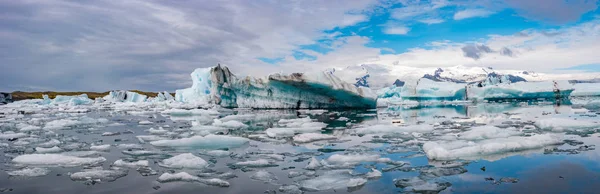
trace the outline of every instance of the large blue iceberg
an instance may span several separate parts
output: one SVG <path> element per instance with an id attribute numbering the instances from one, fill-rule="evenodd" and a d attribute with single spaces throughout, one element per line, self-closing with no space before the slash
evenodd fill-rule
<path id="1" fill-rule="evenodd" d="M 196 69 L 191 75 L 193 82 L 192 87 L 176 91 L 175 101 L 184 102 L 193 102 L 211 104 L 216 104 L 228 108 L 376 108 L 376 96 L 369 88 L 357 86 L 342 81 L 330 72 L 323 72 L 312 74 L 308 74 L 296 73 L 288 75 L 274 74 L 264 78 L 245 77 L 241 79 L 232 74 L 228 68 L 219 65 L 215 67 L 209 68 Z"/>

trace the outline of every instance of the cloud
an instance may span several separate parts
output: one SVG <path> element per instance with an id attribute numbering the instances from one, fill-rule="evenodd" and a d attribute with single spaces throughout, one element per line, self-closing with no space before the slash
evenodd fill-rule
<path id="1" fill-rule="evenodd" d="M 426 19 L 418 20 L 419 22 L 431 25 L 431 24 L 435 24 L 442 23 L 445 21 L 443 19 L 433 18 L 428 18 L 430 19 Z"/>
<path id="2" fill-rule="evenodd" d="M 456 20 L 460 20 L 477 17 L 486 17 L 490 15 L 494 14 L 494 12 L 488 10 L 480 9 L 467 9 L 465 10 L 459 11 L 455 13 L 453 19 Z"/>
<path id="3" fill-rule="evenodd" d="M 403 35 L 407 34 L 410 30 L 411 29 L 401 24 L 396 24 L 388 23 L 390 24 L 386 24 L 383 30 L 383 33 L 388 34 L 399 35 Z"/>
<path id="4" fill-rule="evenodd" d="M 494 52 L 488 46 L 484 45 L 469 44 L 461 48 L 461 49 L 463 52 L 465 57 L 471 58 L 476 60 L 480 59 L 483 54 L 485 53 L 489 53 Z"/>
<path id="5" fill-rule="evenodd" d="M 391 71 L 396 67 L 400 66 L 420 68 L 432 68 L 462 65 L 467 66 L 490 66 L 496 69 L 533 70 L 540 72 L 561 72 L 557 69 L 572 67 L 579 64 L 600 64 L 600 59 L 596 53 L 600 48 L 600 40 L 598 32 L 600 28 L 600 19 L 599 19 L 577 25 L 560 28 L 555 30 L 552 36 L 547 36 L 547 31 L 539 30 L 527 30 L 511 35 L 490 35 L 486 38 L 473 42 L 436 41 L 426 44 L 428 48 L 412 48 L 405 52 L 397 53 L 381 54 L 381 49 L 366 47 L 370 41 L 367 37 L 344 37 L 343 43 L 335 50 L 329 53 L 318 55 L 316 59 L 311 61 L 288 58 L 281 63 L 283 68 L 292 68 L 297 66 L 321 68 L 316 67 L 336 67 L 341 68 L 365 64 L 374 64 L 387 68 Z M 403 72 L 390 72 L 390 75 L 403 75 Z"/>
<path id="6" fill-rule="evenodd" d="M 367 12 L 377 6 L 378 0 L 338 1 L 300 1 L 287 3 L 237 0 L 211 3 L 203 1 L 112 1 L 108 0 L 88 1 L 46 1 L 24 0 L 0 3 L 0 49 L 0 68 L 10 71 L 0 71 L 3 83 L 0 87 L 1 91 L 20 90 L 27 88 L 44 88 L 54 90 L 82 90 L 103 91 L 111 89 L 137 89 L 155 91 L 170 90 L 189 86 L 189 73 L 195 68 L 212 66 L 218 63 L 225 64 L 245 74 L 263 75 L 275 71 L 274 67 L 256 58 L 276 58 L 288 56 L 302 45 L 315 44 L 318 39 L 336 37 L 322 31 L 354 25 L 368 19 Z"/>
<path id="7" fill-rule="evenodd" d="M 598 7 L 598 0 L 568 0 L 570 1 L 562 0 L 506 0 L 507 5 L 517 10 L 518 13 L 526 18 L 560 24 L 577 21 L 585 13 L 596 10 Z"/>

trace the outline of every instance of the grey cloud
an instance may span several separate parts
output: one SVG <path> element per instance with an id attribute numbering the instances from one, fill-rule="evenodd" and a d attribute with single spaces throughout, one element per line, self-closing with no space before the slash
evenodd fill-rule
<path id="1" fill-rule="evenodd" d="M 516 9 L 519 14 L 525 17 L 536 20 L 544 21 L 552 23 L 560 24 L 577 21 L 585 13 L 596 10 L 598 7 L 598 0 L 568 0 L 570 1 L 562 0 L 506 0 L 507 5 Z"/>
<path id="2" fill-rule="evenodd" d="M 502 48 L 499 52 L 500 54 L 505 56 L 514 57 L 515 55 L 515 53 L 510 49 L 506 47 Z"/>
<path id="3" fill-rule="evenodd" d="M 470 44 L 461 48 L 465 57 L 468 57 L 477 60 L 481 58 L 484 53 L 489 53 L 493 52 L 492 49 L 485 45 L 482 45 Z"/>
<path id="4" fill-rule="evenodd" d="M 0 3 L 0 56 L 0 75 L 3 81 L 0 91 L 23 90 L 70 90 L 103 91 L 113 89 L 137 89 L 153 91 L 170 90 L 189 86 L 189 73 L 195 68 L 212 66 L 221 63 L 249 74 L 269 73 L 273 66 L 259 61 L 257 57 L 278 57 L 287 55 L 299 45 L 311 43 L 323 35 L 322 30 L 331 29 L 343 23 L 347 13 L 352 12 L 356 14 L 372 5 L 374 0 L 364 0 L 348 2 L 326 1 L 283 3 L 238 0 L 230 1 L 111 1 L 107 0 L 91 1 L 46 1 L 25 0 L 21 1 L 7 1 Z M 318 10 L 313 7 L 327 7 Z"/>

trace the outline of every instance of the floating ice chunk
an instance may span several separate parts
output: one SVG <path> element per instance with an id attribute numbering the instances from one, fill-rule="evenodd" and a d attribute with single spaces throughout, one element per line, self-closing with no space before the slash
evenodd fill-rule
<path id="1" fill-rule="evenodd" d="M 220 150 L 210 150 L 212 151 L 208 151 L 205 153 L 203 154 L 215 157 L 221 157 L 230 156 L 231 154 L 231 152 L 230 151 Z"/>
<path id="2" fill-rule="evenodd" d="M 363 178 L 353 178 L 348 181 L 347 186 L 349 188 L 359 187 L 367 183 L 367 180 Z"/>
<path id="3" fill-rule="evenodd" d="M 35 148 L 36 152 L 37 153 L 41 154 L 48 153 L 56 153 L 64 151 L 60 148 L 56 146 L 53 147 L 49 148 L 37 147 Z"/>
<path id="4" fill-rule="evenodd" d="M 69 152 L 64 152 L 60 153 L 61 155 L 72 156 L 79 157 L 83 157 L 98 156 L 99 154 L 99 152 L 95 151 L 71 151 Z"/>
<path id="5" fill-rule="evenodd" d="M 16 133 L 11 131 L 7 131 L 9 132 L 0 133 L 0 139 L 9 139 L 20 138 L 29 136 L 28 134 L 22 133 Z"/>
<path id="6" fill-rule="evenodd" d="M 90 170 L 79 172 L 74 173 L 70 175 L 71 180 L 76 181 L 97 180 L 99 180 L 109 182 L 115 181 L 117 179 L 125 176 L 129 173 L 128 172 L 127 170 L 115 169 L 111 169 L 113 170 Z"/>
<path id="7" fill-rule="evenodd" d="M 317 141 L 326 140 L 330 140 L 338 138 L 332 135 L 317 133 L 305 133 L 303 134 L 299 134 L 293 137 L 293 141 L 296 143 L 307 143 Z"/>
<path id="8" fill-rule="evenodd" d="M 138 135 L 140 136 L 136 136 L 136 137 L 140 143 L 150 142 L 162 140 L 167 140 L 167 138 L 154 135 Z"/>
<path id="9" fill-rule="evenodd" d="M 150 128 L 148 131 L 150 134 L 159 135 L 168 133 L 170 131 L 163 129 L 165 128 L 159 127 L 159 129 Z"/>
<path id="10" fill-rule="evenodd" d="M 23 125 L 22 127 L 21 125 L 19 130 L 20 132 L 24 132 L 37 131 L 42 129 L 41 127 L 32 125 Z"/>
<path id="11" fill-rule="evenodd" d="M 347 170 L 335 170 L 333 171 L 327 171 L 322 175 L 311 179 L 305 180 L 300 183 L 302 190 L 309 191 L 320 191 L 334 189 L 352 188 L 364 184 L 366 180 L 358 178 L 352 176 L 351 171 Z"/>
<path id="12" fill-rule="evenodd" d="M 268 136 L 273 138 L 276 137 L 289 137 L 293 136 L 298 133 L 308 133 L 317 132 L 321 131 L 322 127 L 306 127 L 302 128 L 270 128 L 265 131 L 267 135 Z"/>
<path id="13" fill-rule="evenodd" d="M 183 147 L 198 148 L 209 149 L 232 148 L 239 147 L 249 142 L 249 140 L 245 138 L 241 137 L 228 136 L 224 135 L 209 135 L 205 136 L 195 136 L 187 138 L 178 139 L 172 140 L 161 140 L 150 142 L 150 144 L 160 147 Z"/>
<path id="14" fill-rule="evenodd" d="M 282 193 L 293 194 L 301 194 L 303 193 L 298 186 L 294 185 L 286 185 L 279 187 L 278 191 Z"/>
<path id="15" fill-rule="evenodd" d="M 390 125 L 382 124 L 378 124 L 376 125 L 369 126 L 353 129 L 359 134 L 377 134 L 398 133 L 414 133 L 412 132 L 425 133 L 430 132 L 434 130 L 434 126 L 424 125 L 418 125 L 402 126 Z"/>
<path id="16" fill-rule="evenodd" d="M 515 128 L 511 128 L 503 129 L 497 127 L 491 126 L 478 126 L 480 127 L 475 127 L 471 128 L 471 130 L 461 133 L 460 133 L 458 138 L 464 140 L 481 140 L 497 138 L 504 138 L 514 136 L 519 136 L 523 133 L 519 131 L 518 132 Z"/>
<path id="17" fill-rule="evenodd" d="M 157 151 L 141 150 L 126 150 L 121 152 L 124 153 L 122 154 L 133 156 L 144 156 L 159 155 L 163 153 Z"/>
<path id="18" fill-rule="evenodd" d="M 159 165 L 164 167 L 171 168 L 182 168 L 195 169 L 199 169 L 208 167 L 209 164 L 205 160 L 190 153 L 186 153 L 184 154 L 180 154 L 176 156 L 163 160 Z"/>
<path id="19" fill-rule="evenodd" d="M 145 167 L 149 165 L 149 162 L 146 160 L 140 160 L 131 162 L 120 159 L 113 163 L 113 166 L 121 167 L 134 168 L 141 167 Z"/>
<path id="20" fill-rule="evenodd" d="M 433 183 L 429 182 L 427 182 L 417 177 L 412 177 L 414 178 L 410 178 L 400 179 L 394 180 L 396 187 L 403 188 L 406 190 L 412 191 L 418 193 L 438 193 L 442 191 L 451 186 L 451 183 L 447 182 L 440 183 L 438 182 Z"/>
<path id="21" fill-rule="evenodd" d="M 561 139 L 551 134 L 541 134 L 528 137 L 515 136 L 504 138 L 500 138 L 484 140 L 478 142 L 459 140 L 461 141 L 441 142 L 428 142 L 423 145 L 423 149 L 429 159 L 434 160 L 474 159 L 480 158 L 483 156 L 526 150 L 531 149 L 542 148 L 545 146 L 554 145 L 562 143 Z"/>
<path id="22" fill-rule="evenodd" d="M 143 121 L 139 121 L 139 125 L 149 125 L 153 124 L 153 122 L 145 120 Z"/>
<path id="23" fill-rule="evenodd" d="M 100 135 L 102 136 L 116 136 L 122 134 L 119 132 L 105 132 Z"/>
<path id="24" fill-rule="evenodd" d="M 45 168 L 39 168 L 35 167 L 37 168 L 26 168 L 18 170 L 12 171 L 7 172 L 8 175 L 13 176 L 22 176 L 31 177 L 44 176 L 50 173 L 50 170 L 49 170 Z"/>
<path id="25" fill-rule="evenodd" d="M 466 96 L 465 90 L 466 84 L 462 83 L 446 82 L 437 82 L 427 78 L 423 78 L 412 82 L 407 82 L 401 89 L 401 95 L 402 99 L 415 100 L 447 100 L 445 101 L 454 100 L 464 100 Z"/>
<path id="26" fill-rule="evenodd" d="M 61 144 L 61 141 L 54 139 L 52 139 L 47 142 L 41 143 L 37 145 L 40 147 L 52 147 L 57 146 Z"/>
<path id="27" fill-rule="evenodd" d="M 171 116 L 185 116 L 204 115 L 216 115 L 220 114 L 217 110 L 211 109 L 193 109 L 189 110 L 181 109 L 171 109 L 161 112 L 161 114 L 167 114 Z"/>
<path id="28" fill-rule="evenodd" d="M 582 106 L 585 108 L 589 110 L 598 111 L 600 111 L 600 100 L 593 100 L 595 101 L 588 102 L 584 105 Z M 600 85 L 599 83 L 598 85 Z M 599 89 L 598 91 L 600 91 Z"/>
<path id="29" fill-rule="evenodd" d="M 198 182 L 203 183 L 208 185 L 224 187 L 229 187 L 229 182 L 219 179 L 215 178 L 209 179 L 203 179 L 189 174 L 185 172 L 181 172 L 173 174 L 169 173 L 164 173 L 160 176 L 158 177 L 157 181 L 162 183 L 169 182 L 181 181 L 190 182 Z"/>
<path id="30" fill-rule="evenodd" d="M 139 144 L 118 144 L 116 147 L 119 149 L 143 149 L 143 146 Z"/>
<path id="31" fill-rule="evenodd" d="M 355 164 L 363 162 L 375 162 L 379 160 L 380 156 L 376 154 L 363 154 L 365 155 L 357 154 L 351 154 L 345 155 L 339 154 L 335 154 L 328 157 L 326 161 L 331 164 L 347 164 L 345 165 Z"/>
<path id="32" fill-rule="evenodd" d="M 105 145 L 98 145 L 92 146 L 91 145 L 90 150 L 99 151 L 110 151 L 110 149 L 111 145 L 107 144 L 103 144 Z"/>
<path id="33" fill-rule="evenodd" d="M 85 158 L 60 154 L 27 154 L 25 155 L 21 155 L 14 158 L 11 162 L 27 165 L 31 165 L 54 166 L 74 166 L 95 164 L 100 163 L 107 160 L 103 157 L 89 158 Z"/>
<path id="34" fill-rule="evenodd" d="M 574 90 L 571 94 L 571 96 L 600 96 L 600 83 L 578 83 L 573 86 Z"/>
<path id="35" fill-rule="evenodd" d="M 253 168 L 266 167 L 277 166 L 272 162 L 268 160 L 264 159 L 259 159 L 257 160 L 251 160 L 247 161 L 239 162 L 232 164 L 236 167 L 248 167 Z"/>
<path id="36" fill-rule="evenodd" d="M 340 121 L 349 121 L 350 119 L 346 117 L 341 117 L 336 120 Z"/>
<path id="37" fill-rule="evenodd" d="M 272 173 L 265 170 L 259 170 L 250 176 L 251 179 L 260 181 L 268 183 L 274 183 L 278 180 L 277 176 Z"/>
<path id="38" fill-rule="evenodd" d="M 238 121 L 232 120 L 224 122 L 218 119 L 214 119 L 213 126 L 226 128 L 233 129 L 244 129 L 248 128 L 248 126 Z"/>
<path id="39" fill-rule="evenodd" d="M 372 168 L 371 171 L 366 174 L 365 177 L 369 179 L 373 179 L 378 178 L 382 176 L 382 172 L 374 168 Z"/>
<path id="40" fill-rule="evenodd" d="M 595 122 L 587 120 L 577 120 L 565 118 L 546 118 L 544 119 L 538 119 L 535 123 L 536 126 L 544 130 L 560 131 L 564 131 L 585 130 L 594 129 L 600 127 L 600 123 Z"/>
<path id="41" fill-rule="evenodd" d="M 305 168 L 305 169 L 310 170 L 316 170 L 323 166 L 322 164 L 317 158 L 313 157 L 312 157 L 308 164 Z"/>

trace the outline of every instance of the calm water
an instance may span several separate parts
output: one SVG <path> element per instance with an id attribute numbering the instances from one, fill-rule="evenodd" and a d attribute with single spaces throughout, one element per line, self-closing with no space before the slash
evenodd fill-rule
<path id="1" fill-rule="evenodd" d="M 86 113 L 67 113 L 56 108 L 34 110 L 34 114 L 25 115 L 8 113 L 9 107 L 0 107 L 6 112 L 2 116 L 2 131 L 18 131 L 20 122 L 41 126 L 41 130 L 23 132 L 28 135 L 12 142 L 5 138 L 0 148 L 4 153 L 0 158 L 3 163 L 0 173 L 0 189 L 10 193 L 262 193 L 266 191 L 277 191 L 283 185 L 313 186 L 309 180 L 318 180 L 320 191 L 303 188 L 304 192 L 325 193 L 378 193 L 421 192 L 418 188 L 444 185 L 443 193 L 597 193 L 600 188 L 600 152 L 594 148 L 600 141 L 597 127 L 588 127 L 582 130 L 572 126 L 562 130 L 541 129 L 534 123 L 541 119 L 567 119 L 597 124 L 597 113 L 576 106 L 541 103 L 496 103 L 492 104 L 409 107 L 395 107 L 364 111 L 350 111 L 240 110 L 219 110 L 218 115 L 172 116 L 160 113 L 167 107 L 154 106 L 123 108 L 116 105 L 87 107 L 91 111 Z M 474 154 L 456 159 L 440 161 L 429 160 L 421 146 L 430 141 L 452 141 L 448 137 L 460 137 L 472 127 L 494 126 L 501 130 L 509 128 L 521 132 L 502 137 L 522 137 L 550 133 L 564 142 L 559 144 L 501 152 Z M 33 148 L 52 139 L 59 140 L 62 151 L 75 151 L 88 150 L 91 144 L 111 144 L 110 151 L 102 151 L 86 157 L 105 157 L 106 161 L 98 164 L 63 167 L 43 165 L 37 166 L 51 170 L 47 175 L 35 177 L 9 176 L 7 172 L 34 165 L 17 164 L 11 160 L 16 156 L 35 152 Z M 162 127 L 168 132 L 155 133 L 153 137 L 168 139 L 188 137 L 204 133 L 197 130 L 191 130 L 192 126 L 213 126 L 213 119 L 226 117 L 244 123 L 248 127 L 211 131 L 216 134 L 246 137 L 250 139 L 249 143 L 229 149 L 231 156 L 208 156 L 206 147 L 155 147 L 147 142 L 141 143 L 136 136 L 150 135 L 148 129 Z M 336 138 L 306 143 L 294 143 L 291 136 L 268 137 L 264 129 L 281 126 L 280 119 L 294 119 L 311 117 L 314 123 L 322 122 L 326 124 L 325 129 L 317 132 L 331 135 Z M 150 168 L 156 171 L 156 175 L 143 176 L 136 168 L 128 168 L 127 175 L 112 181 L 73 181 L 69 174 L 88 169 L 109 169 L 117 159 L 148 160 Z M 218 177 L 218 173 L 234 173 L 236 177 L 221 178 L 231 183 L 229 187 L 209 186 L 201 183 L 180 181 L 161 183 L 156 180 L 162 173 L 187 172 L 192 175 L 211 174 L 207 177 Z M 180 153 L 191 153 L 202 158 L 211 164 L 208 169 L 173 169 L 159 166 L 160 162 Z M 314 156 L 318 160 L 330 161 L 331 156 L 335 155 L 374 156 L 391 160 L 364 159 L 351 164 L 336 163 L 316 170 L 304 169 Z M 79 119 L 83 117 L 96 119 L 105 118 L 109 121 L 67 126 L 61 129 L 45 130 L 43 126 L 52 120 L 63 119 Z M 373 125 L 394 126 L 428 126 L 432 130 L 363 133 Z M 131 156 L 122 153 L 127 148 L 118 148 L 117 144 L 138 144 L 145 150 L 156 151 L 160 154 L 147 156 Z M 266 159 L 272 164 L 264 167 L 233 167 L 233 163 Z M 420 180 L 424 182 L 402 188 L 395 185 L 395 181 L 403 178 Z M 366 184 L 356 187 L 346 188 L 348 180 L 354 178 L 367 180 Z M 471 141 L 475 144 L 491 139 L 503 140 L 498 135 L 490 134 Z M 373 168 L 383 172 L 381 177 L 369 179 L 364 176 Z M 272 173 L 268 178 L 259 180 L 250 177 L 262 170 Z M 328 172 L 346 170 L 352 172 L 323 179 Z M 315 174 L 290 178 L 290 171 Z M 102 136 L 106 132 L 121 132 L 113 136 Z M 146 125 L 140 125 L 139 121 L 151 121 Z M 228 115 L 245 115 L 234 118 Z M 73 149 L 74 144 L 82 145 Z"/>

